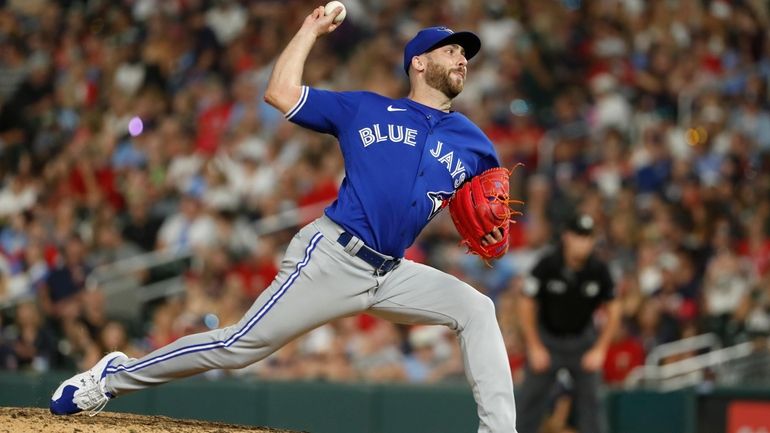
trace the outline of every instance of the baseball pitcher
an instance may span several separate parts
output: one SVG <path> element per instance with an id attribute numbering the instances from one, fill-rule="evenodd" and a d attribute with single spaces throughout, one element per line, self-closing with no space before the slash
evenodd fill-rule
<path id="1" fill-rule="evenodd" d="M 289 244 L 278 275 L 239 322 L 230 327 L 184 337 L 139 359 L 129 359 L 120 352 L 110 353 L 89 370 L 63 382 L 51 397 L 50 408 L 53 414 L 98 413 L 111 398 L 212 369 L 238 369 L 262 359 L 301 334 L 331 320 L 361 312 L 403 324 L 443 324 L 457 332 L 464 357 L 466 374 L 478 406 L 479 432 L 516 433 L 516 415 L 511 374 L 492 300 L 457 278 L 430 267 L 404 259 L 404 251 L 437 213 L 447 206 L 469 249 L 487 259 L 501 256 L 507 248 L 510 217 L 507 170 L 501 168 L 492 144 L 480 129 L 460 113 L 451 111 L 452 100 L 462 91 L 467 73 L 467 62 L 480 50 L 480 40 L 475 34 L 436 27 L 422 29 L 405 47 L 403 66 L 411 85 L 407 98 L 393 99 L 369 92 L 332 92 L 301 85 L 304 63 L 317 38 L 335 30 L 334 18 L 343 10 L 339 7 L 326 16 L 319 6 L 307 18 L 277 60 L 264 99 L 282 112 L 290 122 L 337 137 L 345 162 L 345 175 L 337 200 L 328 207 L 323 216 L 301 229 Z"/>

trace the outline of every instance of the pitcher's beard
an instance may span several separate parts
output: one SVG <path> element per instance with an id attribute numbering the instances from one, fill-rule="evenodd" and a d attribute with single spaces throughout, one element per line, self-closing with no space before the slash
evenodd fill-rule
<path id="1" fill-rule="evenodd" d="M 452 99 L 459 95 L 462 91 L 464 86 L 464 80 L 452 80 L 451 75 L 451 70 L 444 68 L 433 62 L 428 62 L 425 73 L 425 80 L 428 85 L 442 92 L 448 97 Z"/>

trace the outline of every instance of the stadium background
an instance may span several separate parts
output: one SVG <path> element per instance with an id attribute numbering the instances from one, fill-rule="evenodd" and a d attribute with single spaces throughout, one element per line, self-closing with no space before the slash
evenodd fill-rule
<path id="1" fill-rule="evenodd" d="M 767 347 L 770 317 L 770 10 L 763 0 L 639 0 L 399 1 L 347 0 L 347 22 L 315 46 L 305 69 L 306 84 L 340 90 L 367 89 L 395 98 L 403 95 L 408 84 L 400 67 L 403 44 L 421 27 L 438 24 L 478 32 L 484 44 L 481 54 L 470 63 L 468 81 L 454 108 L 465 113 L 492 138 L 505 165 L 524 164 L 514 175 L 512 190 L 526 201 L 525 214 L 515 226 L 510 252 L 490 269 L 458 248 L 455 231 L 446 215 L 433 222 L 406 255 L 461 277 L 494 299 L 517 384 L 525 361 L 515 316 L 516 296 L 532 262 L 558 237 L 566 216 L 578 209 L 600 221 L 598 253 L 611 264 L 625 319 L 606 361 L 607 415 L 613 425 L 646 417 L 633 406 L 666 402 L 681 394 L 688 431 L 739 431 L 731 423 L 770 428 L 763 400 L 770 399 Z M 88 368 L 107 350 L 117 349 L 137 357 L 188 333 L 234 323 L 273 277 L 284 247 L 296 228 L 315 217 L 335 194 L 342 175 L 342 161 L 334 140 L 291 125 L 261 99 L 273 61 L 315 3 L 304 1 L 168 0 L 76 1 L 4 0 L 0 12 L 0 365 L 5 385 Z M 406 328 L 360 316 L 334 321 L 293 342 L 268 359 L 243 370 L 207 374 L 201 389 L 239 383 L 330 384 L 335 390 L 376 389 L 398 395 L 465 386 L 456 340 L 439 327 Z M 31 404 L 0 390 L 3 405 Z M 33 403 L 44 405 L 49 391 L 38 385 Z M 549 431 L 569 432 L 555 420 Z M 417 397 L 409 406 L 426 404 Z"/>

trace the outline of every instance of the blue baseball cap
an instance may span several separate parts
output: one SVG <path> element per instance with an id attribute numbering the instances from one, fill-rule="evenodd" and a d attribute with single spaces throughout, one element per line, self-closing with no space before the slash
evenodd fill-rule
<path id="1" fill-rule="evenodd" d="M 478 36 L 471 32 L 466 31 L 456 32 L 446 27 L 441 26 L 437 27 L 428 27 L 418 32 L 406 45 L 404 52 L 404 69 L 407 75 L 409 75 L 409 68 L 412 58 L 444 45 L 457 44 L 463 47 L 465 51 L 465 57 L 469 60 L 477 54 L 481 46 L 481 42 Z"/>

